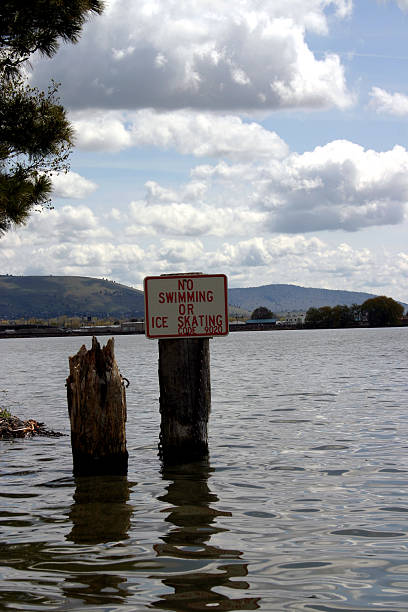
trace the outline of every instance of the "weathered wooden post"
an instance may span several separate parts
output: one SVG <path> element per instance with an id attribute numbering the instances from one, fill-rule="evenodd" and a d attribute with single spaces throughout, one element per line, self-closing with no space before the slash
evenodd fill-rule
<path id="1" fill-rule="evenodd" d="M 159 375 L 161 426 L 160 437 L 160 451 L 164 460 L 170 461 L 189 460 L 205 457 L 208 453 L 208 439 L 207 428 L 211 405 L 210 364 L 209 338 L 192 338 L 191 339 L 159 340 Z"/>
<path id="2" fill-rule="evenodd" d="M 181 274 L 147 277 L 144 284 L 145 300 L 145 330 L 147 338 L 159 338 L 159 374 L 161 422 L 159 452 L 165 463 L 184 463 L 205 457 L 208 453 L 208 437 L 207 428 L 211 405 L 210 366 L 209 337 L 228 335 L 227 279 L 225 275 Z"/>
<path id="3" fill-rule="evenodd" d="M 92 337 L 92 348 L 88 351 L 84 344 L 75 356 L 69 358 L 70 375 L 67 379 L 67 390 L 68 408 L 71 425 L 71 440 L 74 475 L 117 474 L 123 475 L 127 473 L 128 461 L 125 426 L 126 418 L 126 402 L 124 385 L 114 355 L 114 338 L 109 339 L 106 345 L 101 349 L 97 339 Z"/>

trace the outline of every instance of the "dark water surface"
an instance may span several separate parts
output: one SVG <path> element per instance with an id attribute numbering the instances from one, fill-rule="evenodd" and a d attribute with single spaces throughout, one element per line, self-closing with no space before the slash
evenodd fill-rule
<path id="1" fill-rule="evenodd" d="M 212 406 L 209 461 L 164 469 L 156 455 L 159 427 L 157 366 L 158 344 L 141 336 L 116 337 L 116 357 L 122 373 L 132 383 L 127 390 L 129 470 L 128 478 L 73 478 L 69 437 L 0 441 L 0 609 L 34 611 L 57 610 L 120 611 L 157 609 L 180 611 L 201 610 L 344 611 L 380 610 L 384 612 L 408 610 L 408 329 L 246 332 L 211 341 Z M 34 418 L 59 431 L 69 432 L 65 390 L 69 356 L 77 352 L 83 338 L 1 339 L 0 343 L 0 405 L 20 417 Z"/>

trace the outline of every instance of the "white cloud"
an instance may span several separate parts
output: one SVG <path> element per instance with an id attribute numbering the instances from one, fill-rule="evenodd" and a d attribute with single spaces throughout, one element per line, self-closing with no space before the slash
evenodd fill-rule
<path id="1" fill-rule="evenodd" d="M 383 113 L 402 117 L 408 115 L 408 96 L 397 92 L 392 94 L 378 87 L 372 87 L 369 95 L 371 96 L 370 107 L 374 108 L 379 113 Z"/>
<path id="2" fill-rule="evenodd" d="M 408 153 L 403 147 L 397 146 L 390 151 L 380 152 L 369 150 L 348 141 L 334 141 L 322 147 L 318 147 L 311 152 L 289 156 L 283 165 L 274 164 L 263 175 L 263 179 L 269 172 L 269 179 L 262 183 L 256 197 L 256 203 L 263 209 L 270 211 L 270 228 L 275 231 L 298 232 L 337 229 L 352 231 L 376 225 L 388 225 L 402 223 L 408 198 Z"/>
<path id="3" fill-rule="evenodd" d="M 119 116 L 114 113 L 90 112 L 77 112 L 73 117 L 73 126 L 75 130 L 75 145 L 79 148 L 86 151 L 103 151 L 116 152 L 131 146 L 131 135 Z"/>
<path id="4" fill-rule="evenodd" d="M 218 208 L 211 205 L 202 203 L 197 206 L 190 203 L 152 204 L 143 201 L 131 202 L 130 208 L 132 224 L 127 229 L 127 235 L 152 233 L 157 235 L 188 236 L 195 236 L 210 235 L 214 236 L 239 235 L 244 235 L 261 227 L 267 216 L 263 213 L 246 209 L 236 210 L 229 207 Z"/>
<path id="5" fill-rule="evenodd" d="M 353 0 L 339 0 L 339 1 L 335 3 L 337 15 L 343 18 L 346 17 L 350 17 L 352 12 L 353 6 Z"/>
<path id="6" fill-rule="evenodd" d="M 185 270 L 226 272 L 235 287 L 277 282 L 362 290 L 381 286 L 381 292 L 396 296 L 400 289 L 408 294 L 408 252 L 378 253 L 377 249 L 355 248 L 359 237 L 345 233 L 366 229 L 364 236 L 378 236 L 381 232 L 371 228 L 403 224 L 408 202 L 408 153 L 401 145 L 386 151 L 373 151 L 342 139 L 299 154 L 293 153 L 278 135 L 259 123 L 272 110 L 345 108 L 352 103 L 340 57 L 334 53 L 321 54 L 311 50 L 323 48 L 317 37 L 327 37 L 326 48 L 336 48 L 340 35 L 336 21 L 351 16 L 353 0 L 241 0 L 232 8 L 228 0 L 195 0 L 159 2 L 155 0 L 110 0 L 103 15 L 87 25 L 78 45 L 65 47 L 50 61 L 34 59 L 36 81 L 44 86 L 51 75 L 62 82 L 62 102 L 71 106 L 70 114 L 76 130 L 76 144 L 80 150 L 115 153 L 133 148 L 149 148 L 149 155 L 108 205 L 108 189 L 96 213 L 86 206 L 60 208 L 33 215 L 26 229 L 12 231 L 0 240 L 0 269 L 15 273 L 80 274 L 110 277 L 135 286 L 147 274 Z M 372 87 L 370 108 L 402 118 L 408 113 L 408 96 Z M 97 185 L 74 173 L 54 178 L 55 195 L 65 198 L 85 198 Z M 275 113 L 277 127 L 281 121 L 292 140 L 296 140 L 288 113 Z M 189 158 L 174 161 L 174 152 L 201 160 L 188 177 Z M 160 153 L 150 175 L 147 169 L 153 149 L 169 152 L 166 156 Z M 117 156 L 116 163 L 133 169 L 137 163 L 126 155 Z M 126 192 L 134 200 L 127 211 L 120 200 Z M 402 9 L 408 9 L 408 0 L 395 0 Z M 350 76 L 355 79 L 355 63 L 349 62 Z M 80 165 L 88 156 L 78 155 L 75 159 Z M 331 26 L 336 26 L 335 37 L 329 38 Z M 313 234 L 328 230 L 341 230 L 327 234 Z M 140 194 L 141 183 L 145 183 L 145 195 Z M 359 19 L 351 25 L 358 31 Z M 366 44 L 368 56 L 374 48 Z"/>
<path id="7" fill-rule="evenodd" d="M 85 178 L 74 172 L 67 172 L 69 173 L 53 175 L 52 179 L 53 189 L 53 194 L 55 197 L 68 198 L 81 199 L 85 198 L 97 189 L 97 185 L 93 182 Z"/>
<path id="8" fill-rule="evenodd" d="M 66 242 L 69 250 L 71 244 L 77 242 L 84 243 L 90 240 L 110 238 L 111 234 L 110 230 L 104 227 L 92 210 L 88 207 L 82 205 L 80 206 L 64 206 L 61 208 L 53 210 L 45 210 L 33 213 L 25 227 L 19 231 L 19 235 L 24 244 L 29 244 L 34 243 L 45 248 L 54 242 L 61 243 Z"/>
<path id="9" fill-rule="evenodd" d="M 156 113 L 150 110 L 141 111 L 135 115 L 132 129 L 133 143 L 139 146 L 151 145 L 164 149 L 175 149 L 182 154 L 192 154 L 198 157 L 206 156 L 225 157 L 232 159 L 244 159 L 269 156 L 280 157 L 287 153 L 287 146 L 277 134 L 266 129 L 254 122 L 245 122 L 237 116 L 228 115 L 224 116 L 207 113 L 197 113 L 189 111 L 166 113 Z"/>
<path id="10" fill-rule="evenodd" d="M 401 9 L 402 10 L 408 11 L 408 0 L 397 0 L 397 3 L 398 5 Z"/>
<path id="11" fill-rule="evenodd" d="M 166 262 L 166 266 L 180 265 L 184 266 L 188 266 L 190 262 L 196 261 L 204 257 L 204 248 L 202 242 L 198 240 L 193 241 L 164 240 L 156 255 L 162 263 Z"/>
<path id="12" fill-rule="evenodd" d="M 147 181 L 145 199 L 132 202 L 130 209 L 130 222 L 127 228 L 128 235 L 148 235 L 150 231 L 156 235 L 175 236 L 227 236 L 248 234 L 299 233 L 329 230 L 340 230 L 352 232 L 369 227 L 401 224 L 405 218 L 408 201 L 408 151 L 399 145 L 385 152 L 370 151 L 350 141 L 338 140 L 302 154 L 289 154 L 282 159 L 257 159 L 252 163 L 200 165 L 192 170 L 190 182 L 177 188 L 169 188 L 154 181 Z"/>
<path id="13" fill-rule="evenodd" d="M 255 210 L 266 214 L 264 231 L 292 233 L 340 229 L 353 232 L 366 227 L 399 224 L 404 220 L 408 199 L 408 152 L 402 146 L 395 146 L 391 151 L 379 152 L 369 150 L 348 141 L 338 140 L 300 155 L 292 153 L 282 160 L 273 160 L 252 164 L 228 165 L 224 162 L 213 166 L 199 166 L 193 173 L 194 178 L 208 181 L 212 186 L 212 191 L 208 193 L 207 198 L 216 197 L 218 202 L 235 201 L 235 208 Z"/>
<path id="14" fill-rule="evenodd" d="M 225 243 L 221 249 L 207 255 L 207 262 L 216 269 L 227 271 L 231 286 L 254 286 L 272 283 L 294 284 L 305 286 L 384 293 L 396 297 L 407 294 L 408 286 L 408 275 L 406 271 L 404 282 L 398 286 L 393 280 L 397 278 L 401 279 L 401 271 L 408 260 L 407 254 L 402 253 L 397 257 L 393 254 L 380 254 L 368 249 L 356 249 L 345 243 L 341 243 L 336 246 L 330 245 L 317 238 L 307 238 L 303 236 L 277 236 L 270 239 L 257 237 L 235 243 Z"/>
<path id="15" fill-rule="evenodd" d="M 231 286 L 253 286 L 272 283 L 290 283 L 308 286 L 350 289 L 383 293 L 398 298 L 408 294 L 408 251 L 388 252 L 381 250 L 355 247 L 343 240 L 329 243 L 315 236 L 295 235 L 281 235 L 267 236 L 254 232 L 249 239 L 243 233 L 238 241 L 235 236 L 224 236 L 224 242 L 205 236 L 151 234 L 130 238 L 125 231 L 125 226 L 113 236 L 109 233 L 103 216 L 92 215 L 84 206 L 74 214 L 72 207 L 64 207 L 64 211 L 52 211 L 33 216 L 27 227 L 9 232 L 0 242 L 0 267 L 12 274 L 67 274 L 107 277 L 138 287 L 145 275 L 182 271 L 222 272 L 227 274 Z"/>
<path id="16" fill-rule="evenodd" d="M 186 155 L 191 154 L 197 157 L 224 157 L 235 160 L 242 159 L 251 159 L 258 157 L 281 157 L 287 154 L 288 147 L 277 134 L 266 129 L 256 122 L 246 122 L 237 116 L 228 115 L 224 116 L 210 113 L 200 113 L 189 111 L 181 111 L 158 113 L 150 109 L 135 112 L 105 111 L 83 111 L 72 113 L 71 117 L 76 131 L 76 144 L 81 149 L 89 151 L 117 151 L 131 147 L 155 147 L 165 150 L 173 150 Z"/>
<path id="17" fill-rule="evenodd" d="M 207 185 L 201 181 L 193 180 L 180 188 L 179 191 L 168 189 L 161 186 L 156 181 L 148 181 L 145 183 L 146 191 L 146 202 L 149 206 L 149 210 L 152 210 L 152 205 L 159 203 L 171 203 L 189 201 L 189 202 L 202 201 L 207 191 Z"/>
<path id="18" fill-rule="evenodd" d="M 67 244 L 57 245 L 50 249 L 49 255 L 62 262 L 69 261 L 69 266 L 78 268 L 87 267 L 97 269 L 102 269 L 108 265 L 112 266 L 119 263 L 123 265 L 130 263 L 140 263 L 144 254 L 143 250 L 136 245 L 123 245 L 119 246 L 109 242 L 107 243 L 66 245 Z"/>
<path id="19" fill-rule="evenodd" d="M 235 273 L 246 268 L 268 268 L 268 274 L 276 273 L 282 264 L 287 265 L 289 260 L 296 261 L 296 265 L 302 268 L 308 262 L 326 249 L 327 245 L 317 238 L 306 238 L 302 236 L 293 237 L 281 235 L 273 238 L 255 237 L 233 243 L 225 243 L 213 255 L 213 261 L 221 266 L 226 267 Z"/>
<path id="20" fill-rule="evenodd" d="M 191 176 L 196 179 L 207 180 L 213 179 L 230 184 L 234 183 L 238 183 L 244 178 L 245 182 L 257 180 L 261 164 L 246 164 L 244 163 L 231 165 L 223 161 L 222 161 L 213 166 L 208 164 L 203 165 L 199 165 L 192 169 Z"/>
<path id="21" fill-rule="evenodd" d="M 319 59 L 314 56 L 305 40 L 308 31 L 322 36 L 328 33 L 327 9 L 334 8 L 338 19 L 349 16 L 352 6 L 351 0 L 277 0 L 272 3 L 268 0 L 242 0 L 232 8 L 228 0 L 187 0 L 183 3 L 173 0 L 162 2 L 115 0 L 101 17 L 93 19 L 86 27 L 78 45 L 65 47 L 50 61 L 35 60 L 34 81 L 42 87 L 53 74 L 62 82 L 61 93 L 65 104 L 73 108 L 102 108 L 131 109 L 152 108 L 164 110 L 187 108 L 206 110 L 267 110 L 281 108 L 345 108 L 353 102 L 346 85 L 344 70 L 338 56 L 333 54 Z M 117 129 L 117 140 L 108 144 L 113 147 L 120 147 L 125 134 Z M 93 142 L 95 147 L 100 140 L 96 133 Z"/>
<path id="22" fill-rule="evenodd" d="M 120 221 L 123 217 L 123 216 L 120 210 L 114 207 L 109 212 L 105 214 L 105 218 L 106 218 L 113 221 Z"/>

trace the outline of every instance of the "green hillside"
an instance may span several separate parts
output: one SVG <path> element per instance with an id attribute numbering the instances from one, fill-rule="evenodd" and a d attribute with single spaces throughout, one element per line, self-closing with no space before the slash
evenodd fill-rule
<path id="1" fill-rule="evenodd" d="M 295 285 L 277 284 L 272 284 L 258 287 L 242 288 L 237 288 L 229 289 L 229 303 L 251 311 L 260 306 L 264 306 L 276 313 L 299 311 L 307 311 L 310 307 L 335 306 L 339 304 L 351 306 L 353 304 L 361 304 L 368 299 L 375 296 L 367 293 L 337 290 L 332 290 L 313 288 L 307 288 Z"/>
<path id="2" fill-rule="evenodd" d="M 46 319 L 63 315 L 70 316 L 114 317 L 119 319 L 140 318 L 144 316 L 144 299 L 143 292 L 115 282 L 96 278 L 69 276 L 7 276 L 0 276 L 0 319 L 37 318 Z M 305 311 L 310 307 L 360 304 L 374 295 L 367 293 L 309 288 L 292 285 L 274 284 L 257 287 L 229 289 L 230 313 L 245 314 L 241 311 L 252 312 L 257 306 L 265 306 L 276 313 L 295 311 Z"/>
<path id="3" fill-rule="evenodd" d="M 111 316 L 121 318 L 133 318 L 144 317 L 144 297 L 143 292 L 112 281 L 87 277 L 67 276 L 0 276 L 0 319 L 36 318 L 50 318 L 62 315 L 73 316 L 93 316 L 100 317 Z"/>

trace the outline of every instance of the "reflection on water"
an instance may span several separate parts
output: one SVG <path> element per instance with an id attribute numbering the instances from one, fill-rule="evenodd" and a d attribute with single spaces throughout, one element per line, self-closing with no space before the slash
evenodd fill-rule
<path id="1" fill-rule="evenodd" d="M 66 536 L 67 540 L 80 544 L 87 544 L 118 541 L 128 538 L 127 532 L 130 526 L 130 519 L 132 512 L 132 506 L 128 502 L 130 493 L 128 480 L 126 476 L 113 476 L 107 477 L 90 476 L 75 478 L 76 488 L 73 496 L 74 502 L 69 513 L 69 517 L 73 524 L 71 532 Z"/>
<path id="2" fill-rule="evenodd" d="M 92 606 L 94 610 L 99 609 L 116 609 L 109 606 L 115 605 L 116 606 L 123 605 L 130 595 L 127 578 L 123 577 L 116 573 L 112 574 L 107 572 L 98 571 L 93 573 L 92 572 L 73 574 L 61 586 L 65 601 L 72 602 L 72 607 L 67 609 L 75 609 L 78 605 L 78 601 L 88 606 Z"/>
<path id="3" fill-rule="evenodd" d="M 69 437 L 5 441 L 0 444 L 1 479 L 0 494 L 0 610 L 26 612 L 72 611 L 91 612 L 133 612 L 152 608 L 171 611 L 258 609 L 268 612 L 356 612 L 380 609 L 384 612 L 408 611 L 408 424 L 406 402 L 408 390 L 408 328 L 372 330 L 330 330 L 232 334 L 211 344 L 212 410 L 209 435 L 211 462 L 162 468 L 156 451 L 161 420 L 158 408 L 157 345 L 137 336 L 120 336 L 116 343 L 116 357 L 121 369 L 132 382 L 127 392 L 129 477 L 73 478 Z M 69 433 L 65 383 L 69 356 L 76 352 L 82 342 L 78 338 L 6 339 L 0 342 L 0 404 L 18 416 L 35 418 L 55 430 Z"/>
<path id="4" fill-rule="evenodd" d="M 233 549 L 225 549 L 211 545 L 211 536 L 227 529 L 217 527 L 217 516 L 230 517 L 231 513 L 215 509 L 211 505 L 220 499 L 210 491 L 208 480 L 212 471 L 207 459 L 196 463 L 165 467 L 161 470 L 163 479 L 169 481 L 166 494 L 158 499 L 172 506 L 163 510 L 169 514 L 165 520 L 172 525 L 167 533 L 161 538 L 162 542 L 154 545 L 154 549 L 159 557 L 173 557 L 187 560 L 195 560 L 194 571 L 188 568 L 192 567 L 188 562 L 185 568 L 190 570 L 185 573 L 176 573 L 163 579 L 163 584 L 173 589 L 172 593 L 162 595 L 160 600 L 153 603 L 154 607 L 175 611 L 188 610 L 203 610 L 209 607 L 220 610 L 253 610 L 259 608 L 259 597 L 241 597 L 236 593 L 230 597 L 217 591 L 217 587 L 236 591 L 249 589 L 249 583 L 236 579 L 248 576 L 247 564 L 242 561 L 243 552 Z"/>
<path id="5" fill-rule="evenodd" d="M 79 545 L 94 545 L 106 543 L 121 542 L 129 538 L 128 531 L 130 527 L 133 508 L 128 502 L 130 495 L 130 484 L 126 476 L 87 476 L 75 478 L 76 487 L 73 496 L 74 502 L 69 513 L 69 517 L 72 522 L 72 529 L 66 536 L 67 540 Z M 127 578 L 116 572 L 112 573 L 112 564 L 106 560 L 105 564 L 106 572 L 100 571 L 95 572 L 85 571 L 70 574 L 69 578 L 61 586 L 66 599 L 73 601 L 78 599 L 89 605 L 97 606 L 124 603 L 129 594 Z"/>

